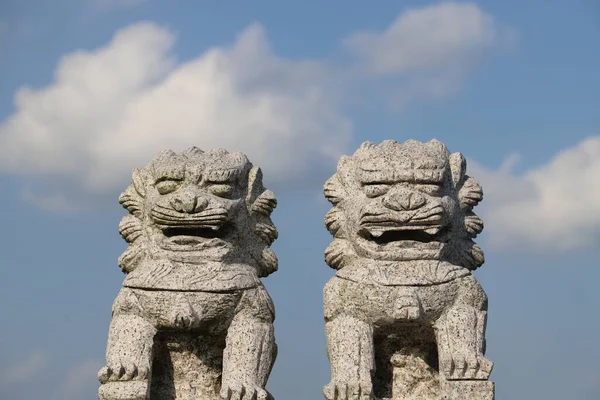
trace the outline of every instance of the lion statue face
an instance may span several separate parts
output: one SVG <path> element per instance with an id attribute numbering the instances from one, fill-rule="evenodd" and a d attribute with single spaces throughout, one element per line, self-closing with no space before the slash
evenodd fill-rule
<path id="1" fill-rule="evenodd" d="M 169 151 L 161 153 L 144 168 L 134 170 L 131 184 L 120 197 L 120 202 L 130 213 L 120 223 L 120 232 L 131 247 L 120 257 L 120 266 L 126 272 L 130 272 L 146 259 L 165 260 L 187 263 L 201 263 L 207 260 L 244 263 L 256 266 L 259 276 L 265 276 L 277 269 L 277 260 L 269 247 L 277 236 L 277 232 L 269 217 L 276 205 L 274 194 L 263 187 L 261 169 L 254 168 L 243 153 L 229 153 L 221 148 L 206 152 L 194 147 L 179 154 Z"/>
<path id="2" fill-rule="evenodd" d="M 482 198 L 482 190 L 477 182 L 465 174 L 466 164 L 464 157 L 459 153 L 450 154 L 444 144 L 435 140 L 426 143 L 410 140 L 404 143 L 388 140 L 378 145 L 368 142 L 363 143 L 352 157 L 341 157 L 336 173 L 325 184 L 325 195 L 333 205 L 325 220 L 325 224 L 334 237 L 334 241 L 326 251 L 326 260 L 331 267 L 339 269 L 358 257 L 379 260 L 397 261 L 418 260 L 445 260 L 474 270 L 483 263 L 483 252 L 472 240 L 483 228 L 483 223 L 471 210 Z"/>

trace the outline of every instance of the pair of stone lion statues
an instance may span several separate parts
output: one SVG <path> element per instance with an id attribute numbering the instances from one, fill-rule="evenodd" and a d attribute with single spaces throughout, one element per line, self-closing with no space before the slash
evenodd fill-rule
<path id="1" fill-rule="evenodd" d="M 472 240 L 483 230 L 483 223 L 471 209 L 483 199 L 480 185 L 466 174 L 466 161 L 460 153 L 449 153 L 445 145 L 435 139 L 426 143 L 411 140 L 401 143 L 389 140 L 377 145 L 366 141 L 352 156 L 342 156 L 335 174 L 325 183 L 324 194 L 333 206 L 324 219 L 333 240 L 325 252 L 325 262 L 337 272 L 324 288 L 324 313 L 328 355 L 331 365 L 331 381 L 323 388 L 326 400 L 409 399 L 493 399 L 493 384 L 488 380 L 493 364 L 484 357 L 487 295 L 470 272 L 484 263 L 483 252 Z M 273 326 L 275 305 L 259 279 L 277 270 L 277 259 L 270 246 L 278 235 L 270 216 L 276 205 L 275 195 L 263 186 L 261 169 L 253 166 L 244 154 L 217 149 L 205 152 L 195 147 L 180 153 L 164 151 L 144 168 L 134 169 L 131 184 L 118 199 L 127 212 L 118 229 L 129 245 L 118 261 L 126 277 L 112 309 L 105 365 L 99 372 L 101 400 L 260 400 L 273 399 L 265 387 L 277 353 Z"/>

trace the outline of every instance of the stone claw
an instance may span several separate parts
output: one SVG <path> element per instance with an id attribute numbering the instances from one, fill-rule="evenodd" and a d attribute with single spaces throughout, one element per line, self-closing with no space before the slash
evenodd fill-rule
<path id="1" fill-rule="evenodd" d="M 448 380 L 487 380 L 490 376 L 493 365 L 491 361 L 483 357 L 470 357 L 466 358 L 461 356 L 453 356 L 442 361 L 443 366 L 443 370 Z"/>
<path id="2" fill-rule="evenodd" d="M 327 400 L 374 400 L 375 398 L 372 393 L 372 385 L 370 384 L 355 382 L 351 382 L 347 384 L 343 383 L 337 383 L 331 382 L 323 388 L 323 392 Z"/>
<path id="3" fill-rule="evenodd" d="M 98 373 L 98 380 L 103 384 L 107 382 L 111 374 L 111 372 L 109 372 L 109 368 L 107 366 L 103 366 Z"/>
<path id="4" fill-rule="evenodd" d="M 135 364 L 131 363 L 124 365 L 120 363 L 116 363 L 103 367 L 98 373 L 98 379 L 103 384 L 108 382 L 121 381 L 130 381 L 135 379 L 140 380 L 146 379 L 148 372 L 147 368 L 140 368 Z"/>
<path id="5" fill-rule="evenodd" d="M 221 400 L 272 400 L 272 396 L 264 389 L 258 386 L 254 385 L 244 385 L 239 383 L 236 383 L 224 386 L 223 386 L 221 390 L 220 395 Z"/>

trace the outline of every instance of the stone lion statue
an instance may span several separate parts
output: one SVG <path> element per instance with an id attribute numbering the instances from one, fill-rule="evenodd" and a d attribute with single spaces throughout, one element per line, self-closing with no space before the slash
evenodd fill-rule
<path id="1" fill-rule="evenodd" d="M 492 399 L 494 385 L 488 380 L 493 363 L 484 357 L 487 297 L 471 272 L 484 263 L 483 251 L 472 240 L 483 230 L 483 223 L 472 210 L 482 199 L 482 189 L 475 179 L 466 175 L 466 160 L 460 153 L 449 153 L 445 145 L 435 140 L 424 143 L 412 140 L 403 143 L 387 140 L 378 145 L 366 141 L 352 156 L 341 156 L 336 172 L 324 185 L 324 195 L 334 205 L 325 217 L 325 224 L 334 239 L 325 252 L 325 261 L 337 272 L 324 288 L 324 307 L 328 356 L 331 364 L 331 382 L 323 388 L 327 400 L 354 399 Z"/>
<path id="2" fill-rule="evenodd" d="M 261 170 L 253 166 L 244 154 L 218 149 L 204 152 L 195 147 L 178 154 L 171 151 L 162 152 L 143 169 L 134 169 L 131 184 L 120 197 L 120 202 L 129 213 L 121 221 L 119 231 L 129 245 L 119 260 L 120 267 L 127 275 L 113 306 L 106 354 L 107 364 L 99 373 L 101 400 L 234 399 L 272 399 L 265 388 L 276 354 L 273 326 L 274 306 L 260 279 L 277 270 L 277 260 L 270 247 L 278 234 L 269 216 L 276 206 L 274 194 L 263 187 Z"/>

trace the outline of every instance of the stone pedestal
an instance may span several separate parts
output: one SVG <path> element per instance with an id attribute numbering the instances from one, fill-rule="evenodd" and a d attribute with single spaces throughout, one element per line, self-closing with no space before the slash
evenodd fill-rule
<path id="1" fill-rule="evenodd" d="M 495 397 L 494 392 L 494 383 L 490 381 L 476 380 L 471 381 L 443 381 L 441 385 L 443 396 L 442 394 L 441 400 L 494 400 Z"/>
<path id="2" fill-rule="evenodd" d="M 98 392 L 99 400 L 146 400 L 148 395 L 148 380 L 141 380 L 139 381 L 113 382 L 109 382 L 101 386 Z"/>

